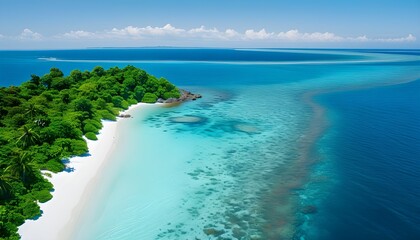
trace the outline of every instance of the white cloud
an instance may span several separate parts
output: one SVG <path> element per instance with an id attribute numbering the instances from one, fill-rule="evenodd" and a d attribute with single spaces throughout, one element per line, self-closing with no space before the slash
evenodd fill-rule
<path id="1" fill-rule="evenodd" d="M 300 33 L 297 29 L 293 29 L 286 32 L 281 32 L 277 35 L 277 39 L 287 41 L 295 41 L 316 42 L 336 42 L 341 41 L 345 38 L 336 35 L 333 33 L 326 32 L 324 33 L 317 32 L 311 33 Z"/>
<path id="2" fill-rule="evenodd" d="M 225 34 L 226 37 L 229 38 L 236 38 L 241 35 L 236 31 L 233 29 L 226 29 Z"/>
<path id="3" fill-rule="evenodd" d="M 40 33 L 34 32 L 31 30 L 27 28 L 26 27 L 18 37 L 19 39 L 24 40 L 41 40 L 43 37 Z"/>
<path id="4" fill-rule="evenodd" d="M 351 41 L 362 42 L 367 42 L 371 40 L 365 35 L 364 36 L 360 36 L 355 38 L 347 38 Z"/>
<path id="5" fill-rule="evenodd" d="M 113 28 L 109 30 L 105 30 L 93 32 L 81 30 L 75 30 L 51 37 L 45 37 L 38 33 L 27 28 L 23 30 L 21 34 L 17 36 L 5 36 L 0 34 L 0 39 L 43 40 L 50 40 L 67 39 L 77 41 L 82 39 L 103 40 L 123 40 L 132 41 L 150 39 L 157 39 L 162 42 L 173 40 L 185 40 L 190 41 L 195 40 L 220 41 L 218 42 L 229 41 L 234 41 L 282 43 L 298 42 L 307 43 L 338 42 L 344 42 L 353 43 L 357 42 L 364 43 L 372 42 L 385 43 L 396 43 L 413 42 L 417 41 L 416 37 L 410 34 L 405 37 L 375 38 L 371 38 L 365 35 L 359 36 L 342 36 L 329 32 L 301 32 L 297 29 L 293 29 L 281 32 L 270 32 L 263 28 L 261 30 L 249 29 L 243 32 L 239 32 L 233 29 L 220 30 L 216 28 L 208 28 L 204 26 L 189 29 L 177 28 L 169 24 L 159 27 L 150 26 L 144 27 L 129 26 L 122 28 Z"/>
<path id="6" fill-rule="evenodd" d="M 267 33 L 265 29 L 264 28 L 259 31 L 256 31 L 252 29 L 246 30 L 244 34 L 244 39 L 255 40 L 260 40 L 271 39 L 274 35 L 274 33 Z"/>
<path id="7" fill-rule="evenodd" d="M 130 26 L 121 29 L 115 28 L 114 28 L 110 31 L 106 31 L 101 33 L 97 33 L 97 35 L 104 35 L 110 37 L 119 37 L 140 38 L 157 36 L 174 35 L 178 35 L 185 32 L 185 30 L 176 28 L 169 24 L 164 25 L 166 26 L 160 27 L 154 27 L 148 26 L 143 28 Z"/>
<path id="8" fill-rule="evenodd" d="M 376 41 L 381 42 L 412 42 L 416 41 L 416 37 L 411 34 L 410 33 L 407 37 L 395 38 L 381 38 L 375 39 Z"/>
<path id="9" fill-rule="evenodd" d="M 74 39 L 89 38 L 95 38 L 96 36 L 96 34 L 91 32 L 80 30 L 76 30 L 78 31 L 71 31 L 60 36 L 57 37 L 64 38 Z"/>
<path id="10" fill-rule="evenodd" d="M 230 40 L 235 39 L 240 37 L 239 33 L 232 29 L 227 29 L 224 31 L 220 31 L 216 28 L 213 28 L 209 29 L 204 26 L 202 26 L 198 28 L 189 29 L 191 30 L 186 31 L 186 37 L 197 38 L 226 40 Z"/>

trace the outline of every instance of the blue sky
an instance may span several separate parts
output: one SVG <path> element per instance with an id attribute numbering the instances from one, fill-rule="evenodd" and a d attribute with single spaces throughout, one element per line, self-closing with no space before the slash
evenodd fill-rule
<path id="1" fill-rule="evenodd" d="M 263 0 L 125 0 L 114 1 L 98 0 L 0 0 L 0 49 L 38 49 L 61 48 L 107 47 L 177 46 L 206 47 L 313 47 L 399 48 L 420 48 L 420 0 L 412 0 Z"/>

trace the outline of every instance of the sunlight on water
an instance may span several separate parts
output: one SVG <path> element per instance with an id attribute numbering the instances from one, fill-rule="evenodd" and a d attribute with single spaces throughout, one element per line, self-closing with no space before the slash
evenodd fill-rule
<path id="1" fill-rule="evenodd" d="M 112 155 L 97 180 L 96 188 L 89 193 L 90 199 L 83 207 L 83 214 L 73 221 L 77 222 L 72 239 L 281 239 L 320 239 L 324 230 L 313 227 L 319 219 L 328 221 L 323 203 L 331 199 L 340 177 L 332 148 L 340 139 L 334 127 L 338 117 L 312 99 L 325 93 L 407 82 L 419 78 L 419 56 L 349 51 L 333 51 L 301 50 L 197 49 L 193 50 L 177 49 L 132 49 L 90 50 L 75 51 L 51 51 L 44 54 L 33 53 L 31 61 L 35 61 L 37 65 L 35 73 L 54 64 L 66 71 L 76 68 L 90 69 L 99 64 L 109 67 L 133 64 L 159 77 L 163 76 L 193 92 L 203 95 L 202 99 L 171 107 L 149 106 L 132 113 L 133 118 L 122 120 L 118 130 L 118 142 Z M 13 70 L 19 64 L 7 62 L 7 53 L 4 61 L 11 66 L 0 70 L 0 75 Z M 212 59 L 196 60 L 210 52 L 214 53 Z M 159 51 L 166 59 L 155 59 L 154 51 Z"/>
<path id="2" fill-rule="evenodd" d="M 334 69 L 326 65 L 318 67 L 316 76 L 296 81 L 287 81 L 288 76 L 293 78 L 294 71 L 278 76 L 281 84 L 245 84 L 208 87 L 192 87 L 188 88 L 205 96 L 201 100 L 170 108 L 157 108 L 137 113 L 138 117 L 123 123 L 121 132 L 124 136 L 112 161 L 116 168 L 110 169 L 102 191 L 91 203 L 81 220 L 81 227 L 75 236 L 79 239 L 186 239 L 303 239 L 307 236 L 316 236 L 316 231 L 308 226 L 319 211 L 317 206 L 329 196 L 328 190 L 334 183 L 334 173 L 330 172 L 333 167 L 321 141 L 316 148 L 314 144 L 321 137 L 328 124 L 323 107 L 311 101 L 315 94 L 334 89 L 345 89 L 384 84 L 412 79 L 416 67 L 389 67 L 357 65 L 343 65 Z M 319 160 L 323 160 L 311 173 L 312 165 Z M 308 71 L 315 71 L 313 66 Z M 230 83 L 235 80 L 227 78 Z"/>

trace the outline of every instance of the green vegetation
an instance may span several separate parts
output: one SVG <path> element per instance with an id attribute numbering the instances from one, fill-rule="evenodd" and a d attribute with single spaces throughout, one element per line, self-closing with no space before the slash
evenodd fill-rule
<path id="1" fill-rule="evenodd" d="M 74 70 L 66 77 L 58 68 L 52 68 L 49 73 L 41 77 L 32 75 L 30 80 L 17 87 L 0 87 L 0 239 L 19 239 L 16 228 L 27 219 L 38 217 L 41 213 L 37 202 L 45 202 L 51 199 L 52 184 L 43 177 L 49 173 L 42 173 L 41 169 L 55 172 L 63 171 L 65 167 L 61 160 L 86 153 L 88 149 L 83 136 L 92 140 L 97 140 L 96 135 L 102 127 L 101 119 L 115 120 L 119 111 L 140 101 L 154 103 L 159 98 L 178 98 L 180 94 L 178 89 L 164 78 L 158 79 L 142 70 L 129 65 L 122 69 L 116 67 L 106 70 L 101 67 L 96 67 L 91 71 Z"/>

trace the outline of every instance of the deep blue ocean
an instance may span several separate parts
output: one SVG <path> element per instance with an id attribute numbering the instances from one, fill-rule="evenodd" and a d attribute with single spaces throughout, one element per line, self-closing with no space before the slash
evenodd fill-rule
<path id="1" fill-rule="evenodd" d="M 141 48 L 137 49 L 102 49 L 27 51 L 0 51 L 0 86 L 18 85 L 29 79 L 31 74 L 44 75 L 52 67 L 57 67 L 67 74 L 73 69 L 90 70 L 99 64 L 105 68 L 132 65 L 139 67 L 158 77 L 164 77 L 179 86 L 203 94 L 204 99 L 176 108 L 156 109 L 126 125 L 128 139 L 149 146 L 143 152 L 126 142 L 124 147 L 126 162 L 113 169 L 102 190 L 109 199 L 100 197 L 88 206 L 101 205 L 80 218 L 80 230 L 75 236 L 79 239 L 241 239 L 420 239 L 420 51 L 416 50 L 218 49 Z M 153 189 L 138 187 L 143 190 L 126 201 L 113 196 L 111 192 L 103 189 L 112 188 L 121 195 L 132 190 L 122 188 L 143 172 L 129 172 L 137 167 L 146 169 L 144 181 L 150 181 Z M 185 116 L 203 119 L 199 125 L 175 122 Z M 167 152 L 150 150 L 159 147 L 163 142 L 169 145 Z M 125 210 L 133 215 L 128 217 L 116 220 L 118 213 Z M 143 143 L 144 139 L 136 138 L 144 133 L 154 137 Z M 135 152 L 146 160 L 131 159 Z M 169 156 L 173 156 L 174 162 L 163 162 Z M 218 234 L 207 234 L 213 230 Z M 167 183 L 165 176 L 171 176 Z M 130 224 L 130 231 L 124 228 Z"/>
<path id="2" fill-rule="evenodd" d="M 332 93 L 319 96 L 319 102 L 328 108 L 331 113 L 334 123 L 330 130 L 333 140 L 328 147 L 335 166 L 337 181 L 331 190 L 333 196 L 327 199 L 320 206 L 322 214 L 315 225 L 317 229 L 322 229 L 321 239 L 418 239 L 420 235 L 420 157 L 420 80 L 413 82 L 390 86 L 345 92 Z"/>

